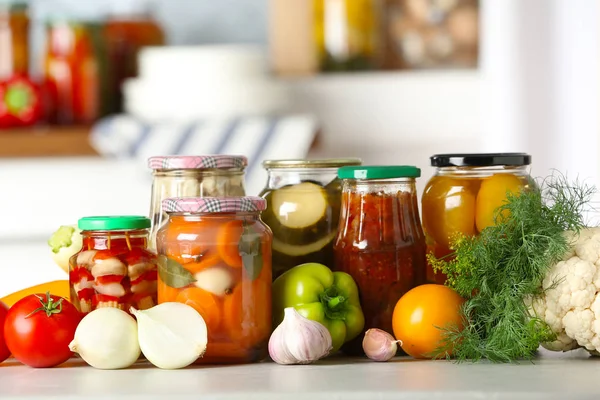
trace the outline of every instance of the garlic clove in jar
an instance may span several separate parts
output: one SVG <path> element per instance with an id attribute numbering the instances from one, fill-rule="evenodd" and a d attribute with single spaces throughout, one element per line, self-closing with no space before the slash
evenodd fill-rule
<path id="1" fill-rule="evenodd" d="M 110 307 L 96 309 L 85 316 L 78 325 L 73 340 L 69 345 L 70 350 L 78 354 L 87 363 L 93 367 L 100 369 L 119 369 L 126 368 L 134 364 L 141 354 L 138 338 L 137 325 L 135 319 L 125 312 L 116 308 Z"/>
<path id="2" fill-rule="evenodd" d="M 284 308 L 284 319 L 279 326 L 275 329 L 270 338 L 268 347 L 271 358 L 278 364 L 309 364 L 322 358 L 328 355 L 332 348 L 332 340 L 331 335 L 326 327 L 318 322 L 310 320 L 301 315 L 292 307 Z"/>
<path id="3" fill-rule="evenodd" d="M 398 343 L 400 342 L 387 332 L 375 328 L 367 330 L 364 337 L 362 345 L 365 353 L 371 360 L 383 362 L 391 359 L 396 355 L 398 348 Z"/>
<path id="4" fill-rule="evenodd" d="M 185 304 L 173 302 L 166 302 L 145 310 L 137 310 L 131 307 L 131 312 L 138 320 L 138 339 L 141 350 L 150 363 L 162 369 L 174 369 L 183 368 L 193 363 L 204 354 L 207 344 L 207 326 L 201 315 L 193 308 Z"/>
<path id="5" fill-rule="evenodd" d="M 222 267 L 213 267 L 202 270 L 194 275 L 195 280 L 194 285 L 199 288 L 218 296 L 224 296 L 232 288 L 233 280 L 231 273 L 226 269 Z"/>

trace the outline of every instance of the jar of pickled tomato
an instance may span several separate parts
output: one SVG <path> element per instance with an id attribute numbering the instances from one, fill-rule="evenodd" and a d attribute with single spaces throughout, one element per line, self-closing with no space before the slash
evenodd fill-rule
<path id="1" fill-rule="evenodd" d="M 101 217 L 86 217 L 79 220 L 78 225 L 82 232 L 83 248 L 69 259 L 69 269 L 70 295 L 72 303 L 85 315 L 98 307 L 114 307 L 129 312 L 130 306 L 142 310 L 150 308 L 157 304 L 157 270 L 156 255 L 147 249 L 150 222 L 148 218 L 140 216 L 103 216 Z"/>
<path id="2" fill-rule="evenodd" d="M 163 208 L 169 215 L 168 221 L 157 233 L 159 260 L 158 302 L 179 302 L 190 305 L 202 315 L 208 327 L 208 346 L 204 356 L 198 363 L 247 363 L 262 361 L 268 354 L 268 341 L 272 330 L 271 307 L 271 254 L 272 232 L 261 220 L 260 214 L 266 207 L 266 201 L 259 197 L 237 197 L 205 198 L 176 198 L 163 200 Z"/>
<path id="3" fill-rule="evenodd" d="M 341 181 L 337 176 L 338 167 L 361 165 L 361 159 L 349 158 L 343 159 L 298 160 L 267 160 L 263 164 L 268 173 L 267 187 L 260 194 L 267 200 L 267 208 L 262 217 L 273 233 L 273 280 L 296 265 L 311 262 L 320 263 L 330 267 L 333 265 L 333 245 L 338 229 L 341 204 Z"/>
<path id="4" fill-rule="evenodd" d="M 531 163 L 531 156 L 523 153 L 489 153 L 487 154 L 440 154 L 430 157 L 431 165 L 437 168 L 434 175 L 427 184 L 422 197 L 422 217 L 428 252 L 438 258 L 451 255 L 451 240 L 459 235 L 474 236 L 487 227 L 494 225 L 497 208 L 504 204 L 508 193 L 516 193 L 530 186 L 529 167 Z M 443 284 L 446 278 L 442 273 L 434 271 L 428 264 L 427 275 L 428 281 Z"/>
<path id="5" fill-rule="evenodd" d="M 413 166 L 364 166 L 339 168 L 338 175 L 343 180 L 342 203 L 339 231 L 334 245 L 335 257 L 334 269 L 350 274 L 357 283 L 361 304 L 365 317 L 365 331 L 371 328 L 379 328 L 393 335 L 392 324 L 393 310 L 400 297 L 411 289 L 425 282 L 426 254 L 425 239 L 420 222 L 416 186 L 416 180 L 420 175 L 420 169 Z M 353 355 L 363 355 L 362 342 L 364 333 L 341 348 L 345 353 Z"/>
<path id="6" fill-rule="evenodd" d="M 231 155 L 202 155 L 198 156 L 163 156 L 151 157 L 148 161 L 149 168 L 153 169 L 153 179 L 151 197 L 150 217 L 152 221 L 150 237 L 150 248 L 156 250 L 156 233 L 167 220 L 167 216 L 162 207 L 163 200 L 168 198 L 189 197 L 230 197 L 245 196 L 245 169 L 247 165 L 247 158 L 243 156 Z"/>

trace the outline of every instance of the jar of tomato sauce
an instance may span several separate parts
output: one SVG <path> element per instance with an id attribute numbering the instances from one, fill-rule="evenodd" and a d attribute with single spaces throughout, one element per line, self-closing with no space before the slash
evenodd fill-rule
<path id="1" fill-rule="evenodd" d="M 269 228 L 261 221 L 260 214 L 266 207 L 265 200 L 258 197 L 192 198 L 188 197 L 163 200 L 163 208 L 169 215 L 168 221 L 158 232 L 159 269 L 158 302 L 180 302 L 192 306 L 203 316 L 208 328 L 208 346 L 204 356 L 198 363 L 242 363 L 257 362 L 267 357 L 268 341 L 272 329 L 271 310 L 271 254 L 272 234 Z"/>
<path id="2" fill-rule="evenodd" d="M 200 155 L 198 156 L 159 156 L 149 158 L 148 165 L 153 171 L 153 175 L 150 216 L 152 220 L 152 226 L 150 236 L 150 247 L 156 250 L 156 234 L 166 221 L 168 217 L 162 208 L 162 201 L 168 198 L 189 197 L 230 197 L 245 196 L 245 169 L 247 165 L 247 157 L 237 155 Z"/>
<path id="3" fill-rule="evenodd" d="M 529 187 L 530 183 L 529 167 L 531 163 L 531 156 L 523 153 L 482 153 L 480 154 L 442 154 L 434 155 L 430 158 L 432 166 L 436 167 L 435 174 L 427 184 L 422 197 L 422 208 L 423 226 L 426 238 L 428 252 L 438 258 L 448 256 L 453 252 L 450 248 L 452 239 L 460 235 L 472 236 L 477 234 L 487 227 L 494 225 L 497 208 L 504 204 L 508 193 L 516 193 Z M 446 278 L 442 273 L 434 271 L 429 264 L 426 272 L 428 281 L 443 284 Z"/>
<path id="4" fill-rule="evenodd" d="M 81 250 L 70 258 L 70 267 L 69 276 L 71 301 L 84 315 L 100 307 L 114 307 L 129 312 L 130 306 L 141 310 L 150 308 L 157 304 L 157 270 L 156 255 L 147 249 L 150 219 L 139 216 L 105 216 L 100 217 L 86 217 L 79 220 L 78 225 L 82 232 L 83 246 Z"/>
<path id="5" fill-rule="evenodd" d="M 378 328 L 393 334 L 392 325 L 392 316 L 395 305 L 402 295 L 411 289 L 425 282 L 425 240 L 419 217 L 417 194 L 415 183 L 420 174 L 420 169 L 413 166 L 364 166 L 339 168 L 338 175 L 343 180 L 342 203 L 339 231 L 334 245 L 335 259 L 334 270 L 348 272 L 357 283 L 362 307 L 365 317 L 365 331 L 371 328 Z M 362 346 L 363 334 L 341 348 L 345 352 L 352 355 L 363 355 Z"/>

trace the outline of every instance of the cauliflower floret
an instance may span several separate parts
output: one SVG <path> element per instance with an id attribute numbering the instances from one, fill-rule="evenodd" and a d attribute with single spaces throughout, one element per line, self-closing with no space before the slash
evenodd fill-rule
<path id="1" fill-rule="evenodd" d="M 539 299 L 535 299 L 531 305 L 534 314 L 545 321 L 558 336 L 554 342 L 542 344 L 546 349 L 557 351 L 566 351 L 581 346 L 590 351 L 600 350 L 600 296 L 597 296 L 600 290 L 600 228 L 583 229 L 577 237 L 572 233 L 567 233 L 572 242 L 571 251 L 559 262 L 552 266 L 543 282 L 544 296 Z"/>

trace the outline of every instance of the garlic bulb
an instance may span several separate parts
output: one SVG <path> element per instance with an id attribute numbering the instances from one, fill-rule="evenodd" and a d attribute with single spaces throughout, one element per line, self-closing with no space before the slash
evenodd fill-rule
<path id="1" fill-rule="evenodd" d="M 397 340 L 391 335 L 389 333 L 379 329 L 373 328 L 375 329 L 369 329 L 365 334 L 362 345 L 365 353 L 369 358 L 375 361 L 388 361 L 396 355 L 398 348 L 398 343 L 402 341 Z"/>
<path id="2" fill-rule="evenodd" d="M 207 344 L 207 326 L 201 315 L 193 308 L 185 304 L 174 302 L 166 302 L 145 310 L 138 310 L 131 308 L 131 312 L 138 320 L 138 338 L 141 349 L 146 358 L 154 365 L 163 369 L 174 369 L 183 368 L 191 364 L 204 354 Z"/>
<path id="3" fill-rule="evenodd" d="M 73 340 L 69 345 L 70 350 L 79 354 L 81 358 L 93 367 L 100 369 L 117 369 L 126 368 L 134 364 L 141 354 L 140 347 L 138 343 L 137 324 L 134 318 L 122 310 L 111 307 L 96 309 L 85 316 L 78 325 Z"/>
<path id="4" fill-rule="evenodd" d="M 220 267 L 214 267 L 212 268 L 204 269 L 194 275 L 195 280 L 194 285 L 199 288 L 209 292 L 217 296 L 224 296 L 228 290 L 231 290 L 233 284 L 233 280 L 231 274 L 227 269 Z"/>
<path id="5" fill-rule="evenodd" d="M 280 325 L 275 329 L 270 338 L 268 347 L 271 358 L 278 364 L 308 364 L 318 360 L 328 355 L 332 348 L 332 340 L 331 335 L 326 327 L 319 323 L 308 319 L 301 315 L 292 307 L 289 307 L 284 309 L 284 319 Z"/>

